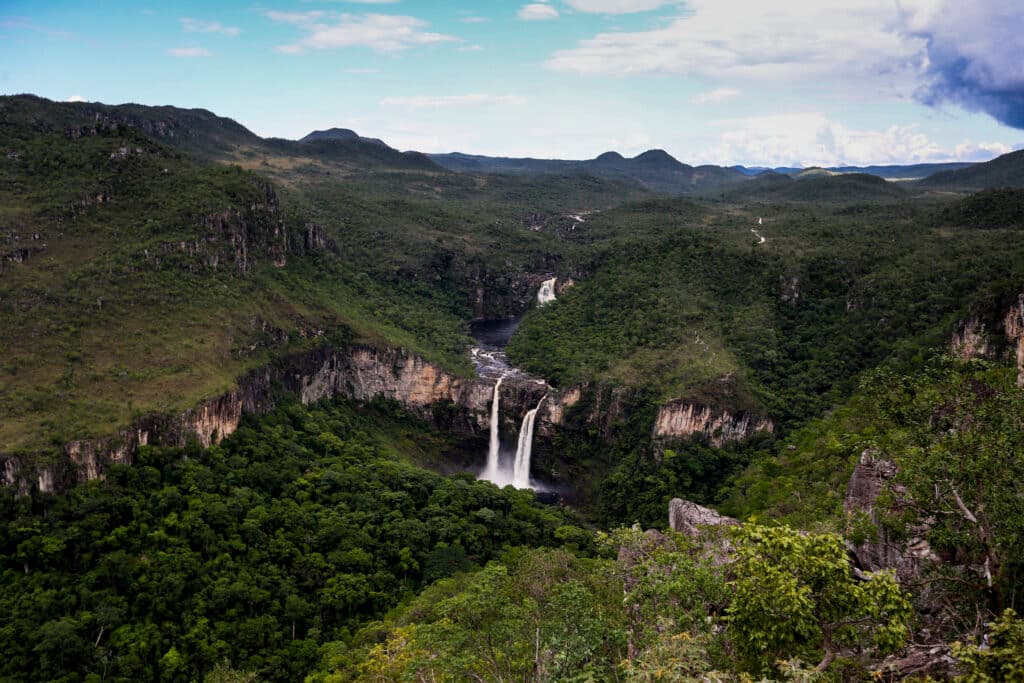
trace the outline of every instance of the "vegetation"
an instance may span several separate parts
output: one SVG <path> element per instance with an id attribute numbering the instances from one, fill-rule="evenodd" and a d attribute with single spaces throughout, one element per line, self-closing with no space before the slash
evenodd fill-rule
<path id="1" fill-rule="evenodd" d="M 483 448 L 420 422 L 392 403 L 285 405 L 212 448 L 141 449 L 133 466 L 110 466 L 105 478 L 55 495 L 0 491 L 0 679 L 69 681 L 562 681 L 833 680 L 864 678 L 871 661 L 902 646 L 919 617 L 930 636 L 953 642 L 971 681 L 1019 675 L 1020 624 L 1013 611 L 1024 588 L 1023 393 L 1009 364 L 1002 317 L 1024 282 L 1020 193 L 1005 189 L 949 198 L 859 174 L 758 178 L 695 200 L 649 195 L 652 179 L 679 185 L 696 172 L 655 151 L 624 163 L 612 156 L 542 175 L 511 165 L 515 175 L 458 174 L 369 140 L 267 141 L 203 110 L 54 103 L 26 96 L 0 98 L 0 349 L 0 454 L 45 459 L 70 440 L 107 435 L 145 413 L 174 414 L 231 388 L 240 374 L 300 350 L 358 343 L 409 349 L 457 374 L 470 374 L 468 321 L 527 313 L 507 352 L 514 363 L 560 387 L 584 387 L 553 437 L 537 445 L 534 473 L 564 483 L 577 510 L 540 504 L 533 494 L 423 468 L 455 470 L 479 460 Z M 777 431 L 719 445 L 705 434 L 673 442 L 651 434 L 657 406 L 674 399 L 772 417 Z M 852 572 L 845 544 L 914 537 L 945 560 L 907 587 L 888 574 Z M 677 495 L 717 506 L 747 523 L 735 532 L 704 530 L 698 539 L 639 530 L 664 527 L 667 501 Z M 895 466 L 871 517 L 846 517 L 842 503 L 850 471 L 865 451 Z M 969 314 L 987 327 L 990 362 L 942 357 L 955 323 Z M 1007 177 L 1018 157 L 1008 156 L 936 179 Z M 567 286 L 549 306 L 532 308 L 538 282 L 554 275 Z M 984 619 L 999 614 L 985 648 L 971 645 Z"/>
<path id="2" fill-rule="evenodd" d="M 241 670 L 254 672 L 260 680 L 300 680 L 318 660 L 323 642 L 346 644 L 356 630 L 426 584 L 487 562 L 512 546 L 570 546 L 586 553 L 592 542 L 565 512 L 536 504 L 530 492 L 502 490 L 464 475 L 447 479 L 410 464 L 446 448 L 444 440 L 386 406 L 363 410 L 341 401 L 310 410 L 297 405 L 284 407 L 209 450 L 143 449 L 135 466 L 111 468 L 105 481 L 77 487 L 66 495 L 29 500 L 3 490 L 0 552 L 3 590 L 0 594 L 0 677 L 16 680 L 202 680 L 226 659 Z"/>

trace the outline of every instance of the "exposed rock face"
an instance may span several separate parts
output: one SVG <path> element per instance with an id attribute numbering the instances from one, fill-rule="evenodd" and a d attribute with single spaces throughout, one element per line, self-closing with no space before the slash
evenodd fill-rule
<path id="1" fill-rule="evenodd" d="M 694 538 L 700 537 L 701 531 L 700 527 L 707 526 L 735 526 L 741 524 L 738 520 L 722 515 L 716 511 L 686 500 L 676 498 L 669 501 L 669 525 L 672 530 Z"/>
<path id="2" fill-rule="evenodd" d="M 895 464 L 881 457 L 878 453 L 869 450 L 863 452 L 848 485 L 844 501 L 844 510 L 848 518 L 858 514 L 865 514 L 878 528 L 875 538 L 852 548 L 852 552 L 860 568 L 867 571 L 876 571 L 886 569 L 895 569 L 899 578 L 904 582 L 920 575 L 925 562 L 939 562 L 940 558 L 933 553 L 924 535 L 926 529 L 917 529 L 907 541 L 893 542 L 880 524 L 881 518 L 877 505 L 877 499 L 897 471 Z"/>
<path id="3" fill-rule="evenodd" d="M 734 413 L 726 409 L 716 409 L 709 406 L 682 401 L 674 401 L 659 408 L 654 427 L 654 436 L 661 439 L 674 438 L 684 438 L 700 433 L 705 434 L 712 445 L 718 447 L 726 442 L 741 440 L 759 431 L 774 432 L 774 423 L 770 418 L 743 411 Z"/>
<path id="4" fill-rule="evenodd" d="M 1016 364 L 1018 371 L 1018 385 L 1024 386 L 1024 294 L 1020 294 L 1015 304 L 1010 307 L 1003 319 L 1005 334 L 1015 353 Z"/>
<path id="5" fill-rule="evenodd" d="M 585 409 L 576 418 L 605 438 L 611 434 L 613 425 L 624 418 L 627 412 L 625 406 L 630 395 L 630 390 L 624 387 L 596 386 L 586 384 L 568 388 L 559 392 L 550 391 L 548 399 L 541 407 L 537 429 L 537 433 L 544 436 L 552 436 L 554 427 L 564 425 L 570 410 L 578 405 L 586 397 Z"/>
<path id="6" fill-rule="evenodd" d="M 800 282 L 799 277 L 795 276 L 788 278 L 788 279 L 783 276 L 780 279 L 780 300 L 794 308 L 798 306 L 801 293 L 800 288 Z"/>
<path id="7" fill-rule="evenodd" d="M 577 386 L 569 388 L 558 397 L 548 401 L 545 404 L 542 419 L 547 422 L 555 425 L 562 424 L 564 419 L 566 410 L 576 405 L 580 400 L 582 396 L 582 388 Z"/>
<path id="8" fill-rule="evenodd" d="M 984 322 L 977 316 L 971 316 L 958 324 L 952 335 L 951 348 L 953 355 L 965 359 L 983 357 L 990 357 L 992 350 L 989 335 Z"/>
<path id="9" fill-rule="evenodd" d="M 240 378 L 238 388 L 177 416 L 149 415 L 112 437 L 74 441 L 65 446 L 66 463 L 37 466 L 29 472 L 18 457 L 0 455 L 0 470 L 5 485 L 18 487 L 24 494 L 33 488 L 45 493 L 61 489 L 75 481 L 81 482 L 102 478 L 108 465 L 132 463 L 140 445 L 183 447 L 193 440 L 205 448 L 236 431 L 244 413 L 269 413 L 286 394 L 297 395 L 304 404 L 341 395 L 363 401 L 380 397 L 401 402 L 415 415 L 456 432 L 473 434 L 487 429 L 494 380 L 479 378 L 459 378 L 404 350 L 356 347 L 341 349 L 323 348 L 281 359 Z M 518 429 L 518 421 L 549 389 L 547 385 L 527 378 L 510 378 L 501 384 L 502 404 L 507 428 Z"/>

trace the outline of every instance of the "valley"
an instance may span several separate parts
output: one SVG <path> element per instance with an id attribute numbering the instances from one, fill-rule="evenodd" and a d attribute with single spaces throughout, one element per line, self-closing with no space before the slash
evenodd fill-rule
<path id="1" fill-rule="evenodd" d="M 22 94 L 0 98 L 0 511 L 1 680 L 120 681 L 663 680 L 840 680 L 962 673 L 983 622 L 1012 621 L 1024 583 L 1023 480 L 1024 272 L 1024 157 L 1016 151 L 985 163 L 769 170 L 683 164 L 661 150 L 567 161 L 403 152 L 347 129 L 318 130 L 296 141 L 263 137 L 206 110 L 58 102 Z M 909 659 L 935 649 L 917 671 Z"/>

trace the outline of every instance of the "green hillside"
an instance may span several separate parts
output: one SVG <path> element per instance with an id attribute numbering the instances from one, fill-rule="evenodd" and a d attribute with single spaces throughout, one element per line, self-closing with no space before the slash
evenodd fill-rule
<path id="1" fill-rule="evenodd" d="M 920 186 L 928 188 L 957 188 L 974 189 L 1008 187 L 1024 187 L 1024 150 L 1019 150 L 998 157 L 988 162 L 976 164 L 964 169 L 936 173 L 920 181 Z"/>

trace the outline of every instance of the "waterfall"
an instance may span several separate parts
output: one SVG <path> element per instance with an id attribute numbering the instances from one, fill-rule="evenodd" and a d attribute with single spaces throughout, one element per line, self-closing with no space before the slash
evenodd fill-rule
<path id="1" fill-rule="evenodd" d="M 543 282 L 542 283 L 537 296 L 538 304 L 542 306 L 556 299 L 555 292 L 555 285 L 558 278 L 552 278 Z"/>
<path id="2" fill-rule="evenodd" d="M 513 485 L 520 489 L 530 488 L 529 476 L 535 418 L 541 404 L 546 397 L 546 394 L 535 407 L 526 413 L 520 431 L 513 471 Z"/>
<path id="3" fill-rule="evenodd" d="M 491 409 L 490 424 L 490 442 L 486 467 L 481 477 L 494 482 L 498 476 L 499 462 L 500 441 L 499 434 L 499 414 L 500 388 L 504 375 L 499 377 L 495 385 L 494 390 Z"/>

